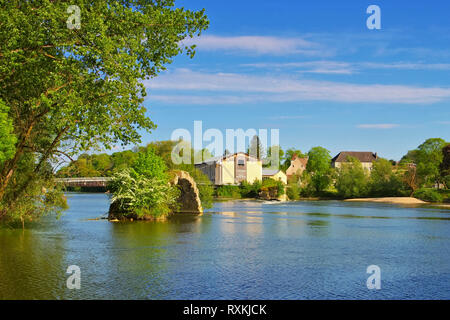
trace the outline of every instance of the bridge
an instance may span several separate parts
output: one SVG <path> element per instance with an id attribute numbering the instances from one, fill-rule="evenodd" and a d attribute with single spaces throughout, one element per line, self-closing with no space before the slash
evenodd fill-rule
<path id="1" fill-rule="evenodd" d="M 107 185 L 110 180 L 111 182 L 111 177 L 79 177 L 77 178 L 56 178 L 55 181 L 60 184 L 62 184 L 67 188 L 76 188 L 76 187 L 85 189 L 90 190 L 97 189 L 102 190 L 106 190 Z M 197 183 L 197 185 L 207 185 L 207 183 Z M 211 185 L 215 188 L 218 186 Z"/>
<path id="2" fill-rule="evenodd" d="M 109 177 L 89 177 L 85 178 L 60 178 L 56 179 L 56 182 L 59 183 L 64 184 L 64 186 L 69 187 L 74 187 L 95 188 L 104 188 L 108 185 L 106 184 L 112 179 Z"/>

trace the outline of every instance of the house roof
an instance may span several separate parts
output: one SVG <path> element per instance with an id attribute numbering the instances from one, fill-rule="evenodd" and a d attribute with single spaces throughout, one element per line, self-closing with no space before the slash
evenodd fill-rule
<path id="1" fill-rule="evenodd" d="M 227 158 L 235 157 L 236 155 L 241 154 L 245 155 L 248 158 L 256 161 L 257 159 L 253 157 L 248 155 L 247 153 L 241 152 L 237 152 L 237 153 L 225 155 L 218 156 L 207 159 L 201 162 L 198 162 L 194 164 L 197 165 L 204 164 L 209 164 L 217 162 Z"/>
<path id="2" fill-rule="evenodd" d="M 278 173 L 281 170 L 275 169 L 262 169 L 262 175 L 265 176 L 272 176 Z"/>
<path id="3" fill-rule="evenodd" d="M 308 162 L 308 158 L 297 158 L 300 163 L 303 164 L 304 167 L 306 167 Z"/>
<path id="4" fill-rule="evenodd" d="M 353 157 L 357 159 L 361 162 L 370 162 L 370 163 L 374 161 L 378 158 L 376 153 L 370 152 L 364 152 L 348 151 L 344 151 L 342 152 L 341 152 L 336 156 L 332 159 L 332 162 L 347 162 L 347 158 L 349 157 Z"/>

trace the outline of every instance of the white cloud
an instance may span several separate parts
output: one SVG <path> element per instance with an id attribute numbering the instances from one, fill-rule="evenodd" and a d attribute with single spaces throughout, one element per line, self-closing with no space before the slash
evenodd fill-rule
<path id="1" fill-rule="evenodd" d="M 299 71 L 306 73 L 332 74 L 351 74 L 355 72 L 354 68 L 351 64 L 346 62 L 326 61 L 310 61 L 306 62 L 301 62 L 279 63 L 264 63 L 242 64 L 242 66 L 246 66 L 258 68 L 264 68 L 281 69 L 285 68 L 292 69 L 302 69 Z"/>
<path id="2" fill-rule="evenodd" d="M 283 116 L 278 116 L 270 117 L 270 119 L 275 120 L 286 120 L 299 119 L 303 119 L 307 118 L 306 116 L 290 115 L 281 115 Z"/>
<path id="3" fill-rule="evenodd" d="M 422 87 L 399 85 L 367 84 L 358 84 L 338 82 L 296 79 L 291 76 L 263 76 L 228 73 L 202 73 L 180 68 L 175 72 L 165 74 L 144 83 L 152 91 L 149 96 L 152 99 L 172 103 L 195 104 L 227 104 L 273 102 L 314 101 L 327 101 L 357 103 L 386 103 L 419 104 L 432 103 L 450 99 L 450 88 L 432 87 Z M 170 94 L 160 93 L 164 90 L 172 91 Z"/>
<path id="4" fill-rule="evenodd" d="M 361 124 L 357 125 L 358 128 L 367 129 L 390 129 L 395 128 L 399 126 L 398 124 Z"/>
<path id="5" fill-rule="evenodd" d="M 355 63 L 336 61 L 326 61 L 321 60 L 317 61 L 298 62 L 276 63 L 260 63 L 242 64 L 242 66 L 247 67 L 274 69 L 301 69 L 297 71 L 305 73 L 337 74 L 351 74 L 358 73 L 362 70 L 367 69 L 382 69 L 405 70 L 425 70 L 446 71 L 450 70 L 450 64 L 446 63 L 420 63 L 405 62 L 385 63 L 365 62 Z"/>
<path id="6" fill-rule="evenodd" d="M 450 70 L 450 64 L 444 63 L 415 63 L 406 62 L 388 63 L 372 63 L 369 62 L 365 63 L 360 63 L 359 66 L 363 68 L 382 69 L 388 69 L 411 70 L 439 70 L 443 71 Z"/>
<path id="7" fill-rule="evenodd" d="M 265 36 L 242 36 L 226 37 L 222 36 L 207 35 L 196 38 L 188 39 L 182 43 L 186 45 L 196 44 L 200 50 L 216 51 L 218 50 L 223 51 L 240 52 L 258 54 L 270 54 L 274 55 L 295 54 L 299 54 L 309 56 L 329 56 L 331 52 L 323 50 L 319 44 L 299 38 L 288 38 Z"/>

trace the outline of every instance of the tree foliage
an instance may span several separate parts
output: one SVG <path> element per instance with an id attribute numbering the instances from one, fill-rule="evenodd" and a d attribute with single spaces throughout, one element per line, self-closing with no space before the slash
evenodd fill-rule
<path id="1" fill-rule="evenodd" d="M 440 165 L 440 173 L 443 180 L 447 188 L 450 188 L 450 144 L 449 144 L 442 149 L 443 157 L 442 163 Z"/>
<path id="2" fill-rule="evenodd" d="M 10 119 L 8 113 L 9 113 L 9 109 L 0 98 L 0 165 L 5 161 L 11 159 L 14 154 L 15 150 L 16 137 L 13 133 L 13 126 L 12 119 Z"/>
<path id="3" fill-rule="evenodd" d="M 281 164 L 284 158 L 284 152 L 280 146 L 278 145 L 274 145 L 269 147 L 267 152 L 266 159 L 264 159 L 263 163 L 263 167 L 268 168 L 276 169 L 280 169 L 281 168 Z"/>
<path id="4" fill-rule="evenodd" d="M 252 183 L 250 183 L 245 180 L 241 182 L 240 189 L 241 196 L 244 198 L 257 198 L 259 194 L 260 190 L 261 192 L 262 183 L 260 180 L 256 180 Z"/>
<path id="5" fill-rule="evenodd" d="M 157 155 L 153 147 L 148 147 L 144 152 L 140 152 L 137 159 L 132 166 L 132 169 L 138 174 L 145 177 L 150 178 L 155 178 L 163 180 L 168 180 L 167 167 L 164 161 L 161 157 Z"/>
<path id="6" fill-rule="evenodd" d="M 311 182 L 316 192 L 321 192 L 327 189 L 330 185 L 332 181 L 331 158 L 330 152 L 326 149 L 322 147 L 313 147 L 308 153 L 308 161 L 306 169 L 311 176 Z"/>
<path id="7" fill-rule="evenodd" d="M 298 183 L 295 181 L 291 181 L 293 182 L 289 182 L 286 188 L 286 193 L 289 199 L 292 200 L 298 200 L 300 197 L 300 189 Z"/>
<path id="8" fill-rule="evenodd" d="M 441 194 L 435 190 L 434 189 L 420 188 L 414 192 L 413 196 L 421 200 L 431 202 L 442 202 L 443 198 Z"/>
<path id="9" fill-rule="evenodd" d="M 149 147 L 144 152 L 140 152 L 137 159 L 131 168 L 120 171 L 114 174 L 109 187 L 112 194 L 112 202 L 117 202 L 122 210 L 126 211 L 130 211 L 141 217 L 144 215 L 152 215 L 158 217 L 170 213 L 174 208 L 179 195 L 179 191 L 176 186 L 170 185 L 168 171 L 163 159 L 156 154 L 153 147 Z"/>
<path id="10" fill-rule="evenodd" d="M 261 184 L 260 196 L 262 196 L 262 198 L 277 198 L 280 196 L 285 194 L 285 187 L 284 183 L 279 180 L 277 180 L 270 178 L 263 179 L 263 180 Z"/>
<path id="11" fill-rule="evenodd" d="M 371 196 L 380 197 L 392 197 L 399 196 L 403 195 L 403 186 L 401 178 L 398 174 L 394 172 L 391 162 L 383 158 L 379 158 L 378 160 L 374 162 L 370 176 L 368 190 Z"/>
<path id="12" fill-rule="evenodd" d="M 447 144 L 444 139 L 436 138 L 428 139 L 418 147 L 416 157 L 417 173 L 423 184 L 430 185 L 441 182 L 440 166 L 443 159 L 443 155 L 442 150 Z"/>
<path id="13" fill-rule="evenodd" d="M 366 171 L 359 160 L 353 157 L 348 157 L 348 161 L 342 164 L 342 166 L 337 170 L 336 187 L 338 193 L 341 197 L 346 198 L 351 198 L 362 197 L 367 195 L 367 187 L 368 179 Z"/>
<path id="14" fill-rule="evenodd" d="M 208 177 L 201 171 L 194 167 L 190 167 L 187 171 L 189 173 L 196 183 L 199 191 L 199 195 L 202 205 L 203 209 L 207 209 L 212 208 L 213 204 L 214 187 Z"/>
<path id="15" fill-rule="evenodd" d="M 251 139 L 247 154 L 248 153 L 251 156 L 260 160 L 264 158 L 265 158 L 266 154 L 261 142 L 259 136 L 256 135 Z"/>
<path id="16" fill-rule="evenodd" d="M 48 163 L 63 155 L 70 157 L 83 151 L 98 147 L 110 148 L 119 143 L 123 145 L 140 141 L 139 129 L 151 131 L 156 126 L 145 114 L 146 110 L 142 104 L 146 94 L 145 82 L 156 76 L 178 53 L 185 52 L 192 57 L 194 53 L 194 46 L 186 47 L 181 45 L 183 39 L 198 35 L 209 26 L 204 11 L 192 11 L 174 7 L 174 0 L 153 1 L 149 0 L 97 1 L 80 0 L 76 2 L 81 14 L 81 29 L 68 29 L 66 22 L 69 16 L 67 10 L 72 1 L 53 1 L 49 0 L 31 1 L 14 0 L 0 2 L 0 98 L 10 108 L 9 113 L 17 140 L 14 155 L 2 163 L 0 169 L 0 198 L 4 214 L 17 207 L 13 204 L 31 193 L 31 189 L 37 190 L 37 177 L 42 176 Z M 25 171 L 18 170 L 26 161 L 31 167 Z"/>
<path id="17" fill-rule="evenodd" d="M 164 216 L 173 211 L 176 205 L 176 201 L 179 195 L 179 191 L 176 187 L 169 184 L 167 180 L 156 176 L 149 176 L 145 174 L 141 174 L 132 169 L 126 169 L 113 175 L 112 179 L 109 186 L 112 195 L 111 198 L 112 203 L 118 203 L 122 212 L 130 212 L 140 217 L 147 215 L 158 217 Z"/>

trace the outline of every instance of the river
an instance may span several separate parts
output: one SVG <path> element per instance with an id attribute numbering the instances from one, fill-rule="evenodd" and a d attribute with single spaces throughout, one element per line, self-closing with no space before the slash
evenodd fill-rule
<path id="1" fill-rule="evenodd" d="M 273 202 L 241 201 L 218 202 L 202 216 L 175 216 L 167 222 L 140 222 L 112 223 L 105 220 L 89 220 L 106 214 L 109 201 L 106 194 L 68 193 L 70 209 L 58 220 L 50 216 L 30 225 L 25 230 L 0 227 L 0 299 L 450 299 L 450 210 L 427 207 L 403 207 L 391 204 L 326 201 Z M 369 290 L 365 282 L 370 275 L 365 271 L 369 265 L 378 265 L 381 271 L 381 290 Z M 79 290 L 66 288 L 67 268 L 71 265 L 79 266 L 81 273 L 81 286 Z"/>

